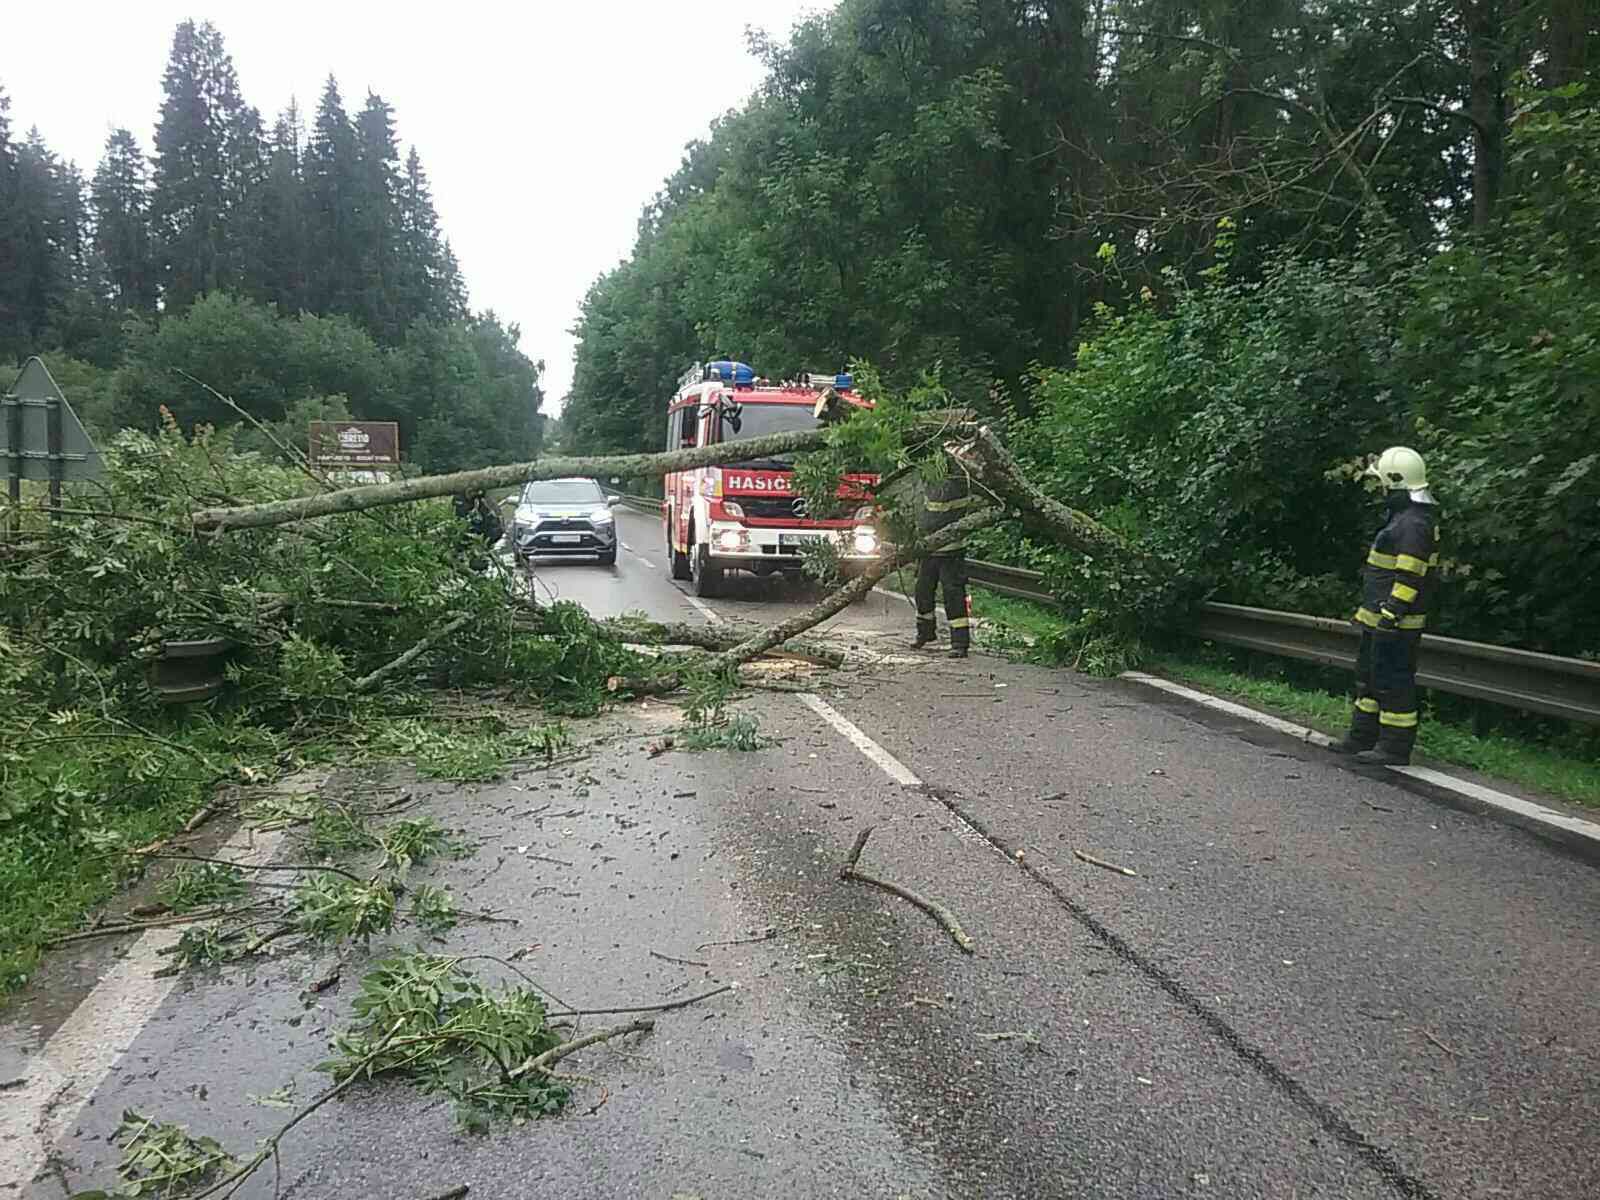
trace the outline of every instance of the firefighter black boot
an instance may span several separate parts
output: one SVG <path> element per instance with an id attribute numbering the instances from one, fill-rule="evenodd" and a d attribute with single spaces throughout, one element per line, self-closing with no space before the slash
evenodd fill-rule
<path id="1" fill-rule="evenodd" d="M 1379 706 L 1377 701 L 1370 697 L 1360 697 L 1355 700 L 1349 731 L 1343 739 L 1330 745 L 1329 749 L 1335 753 L 1354 756 L 1372 751 L 1379 739 Z"/>

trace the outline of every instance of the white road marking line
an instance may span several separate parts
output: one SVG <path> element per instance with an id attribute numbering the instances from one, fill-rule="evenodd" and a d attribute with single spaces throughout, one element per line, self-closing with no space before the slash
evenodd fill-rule
<path id="1" fill-rule="evenodd" d="M 716 623 L 722 622 L 723 618 L 701 599 L 690 593 L 683 592 L 685 599 L 706 617 L 709 622 Z"/>
<path id="2" fill-rule="evenodd" d="M 1584 839 L 1600 847 L 1600 825 L 1425 766 L 1390 766 L 1390 770 L 1471 799 L 1490 808 L 1513 814 Z M 1157 677 L 1138 672 L 1124 672 L 1121 677 L 1177 695 L 1209 708 L 1242 718 L 1322 747 L 1330 746 L 1335 739 L 1313 730 Z"/>
<path id="3" fill-rule="evenodd" d="M 1335 740 L 1314 730 L 1181 685 L 1162 678 L 1135 671 L 1121 673 L 1120 678 L 1144 684 L 1179 696 L 1208 708 L 1254 722 L 1294 738 L 1326 748 Z"/>
<path id="4" fill-rule="evenodd" d="M 922 781 L 898 760 L 840 713 L 814 693 L 802 693 L 797 695 L 798 700 L 819 715 L 897 783 L 907 787 L 920 787 Z"/>
<path id="5" fill-rule="evenodd" d="M 172 962 L 160 952 L 177 944 L 186 926 L 166 926 L 148 930 L 113 965 L 39 1052 L 26 1060 L 21 1071 L 27 1081 L 20 1090 L 8 1093 L 0 1110 L 0 1179 L 25 1187 L 46 1167 L 52 1150 L 179 981 L 179 976 L 155 977 L 156 971 Z M 224 846 L 221 856 L 257 866 L 271 860 L 285 836 L 284 830 L 259 834 L 242 827 Z"/>

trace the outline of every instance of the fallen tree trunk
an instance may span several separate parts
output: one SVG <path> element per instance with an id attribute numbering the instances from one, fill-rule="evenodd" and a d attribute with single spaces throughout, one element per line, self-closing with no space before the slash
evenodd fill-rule
<path id="1" fill-rule="evenodd" d="M 423 476 L 383 484 L 365 485 L 289 499 L 236 507 L 218 507 L 195 511 L 190 518 L 196 531 L 219 533 L 234 529 L 259 528 L 344 513 L 532 481 L 574 476 L 659 477 L 668 473 L 769 457 L 820 448 L 827 433 L 822 427 L 771 435 L 766 437 L 660 453 L 613 456 L 555 457 L 448 474 Z"/>
<path id="2" fill-rule="evenodd" d="M 1000 508 L 989 507 L 970 513 L 918 543 L 897 548 L 866 568 L 863 573 L 835 590 L 806 612 L 746 638 L 734 646 L 705 660 L 699 668 L 709 673 L 724 672 L 753 659 L 843 610 L 856 600 L 870 592 L 889 572 L 960 542 L 972 533 L 1002 519 L 1004 512 Z M 647 694 L 659 694 L 673 690 L 682 685 L 682 673 L 673 671 L 650 678 Z M 612 691 L 627 690 L 627 681 L 619 677 L 607 684 Z"/>
<path id="3" fill-rule="evenodd" d="M 598 622 L 601 628 L 623 640 L 642 644 L 683 645 L 718 651 L 730 649 L 748 639 L 749 633 L 731 627 L 670 622 L 666 623 L 628 618 L 613 618 Z M 845 655 L 840 651 L 809 643 L 789 642 L 775 652 L 834 669 L 843 664 Z"/>
<path id="4" fill-rule="evenodd" d="M 1086 555 L 1131 558 L 1149 562 L 1148 556 L 1121 536 L 1095 519 L 1052 498 L 1028 480 L 1020 465 L 1000 440 L 985 426 L 978 429 L 973 445 L 979 468 L 975 475 L 976 480 L 1019 511 L 1022 520 L 1046 532 L 1057 541 Z"/>

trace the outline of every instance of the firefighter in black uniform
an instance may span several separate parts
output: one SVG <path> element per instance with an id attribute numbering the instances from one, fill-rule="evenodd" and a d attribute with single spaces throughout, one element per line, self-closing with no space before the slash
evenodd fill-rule
<path id="1" fill-rule="evenodd" d="M 489 560 L 481 553 L 483 545 L 492 549 L 504 534 L 503 523 L 494 508 L 488 501 L 484 490 L 480 488 L 455 497 L 455 513 L 466 522 L 462 548 L 467 551 L 472 568 L 481 571 L 488 566 Z"/>
<path id="2" fill-rule="evenodd" d="M 914 648 L 920 648 L 936 640 L 935 592 L 942 589 L 945 612 L 951 631 L 951 658 L 967 658 L 970 646 L 970 620 L 967 609 L 967 576 L 964 544 L 959 543 L 922 558 L 920 562 L 914 596 L 917 612 Z M 963 517 L 977 499 L 971 492 L 967 474 L 951 448 L 947 447 L 950 469 L 943 479 L 928 486 L 919 515 L 919 531 L 926 537 Z"/>
<path id="3" fill-rule="evenodd" d="M 1428 488 L 1424 459 L 1409 447 L 1391 447 L 1366 472 L 1381 479 L 1386 490 L 1386 517 L 1369 550 L 1363 570 L 1363 599 L 1354 619 L 1363 628 L 1358 656 L 1356 693 L 1349 734 L 1332 749 L 1381 765 L 1408 765 L 1418 732 L 1419 710 L 1416 682 L 1419 643 L 1438 574 L 1438 524 L 1436 503 Z"/>

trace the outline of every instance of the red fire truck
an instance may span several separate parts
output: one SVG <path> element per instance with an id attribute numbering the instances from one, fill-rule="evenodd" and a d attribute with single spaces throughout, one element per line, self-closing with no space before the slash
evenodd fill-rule
<path id="1" fill-rule="evenodd" d="M 664 510 L 666 548 L 672 578 L 690 580 L 697 596 L 715 595 L 727 570 L 742 569 L 761 575 L 799 571 L 806 544 L 830 537 L 847 570 L 878 557 L 881 553 L 870 489 L 877 481 L 872 475 L 849 475 L 842 479 L 838 496 L 849 504 L 829 519 L 810 518 L 806 500 L 795 492 L 791 460 L 782 456 L 667 474 Z M 748 364 L 717 360 L 687 371 L 669 405 L 667 450 L 744 440 L 817 426 L 816 408 L 822 390 L 832 388 L 841 402 L 866 409 L 871 403 L 855 393 L 850 375 L 811 375 L 775 385 L 757 377 Z"/>

